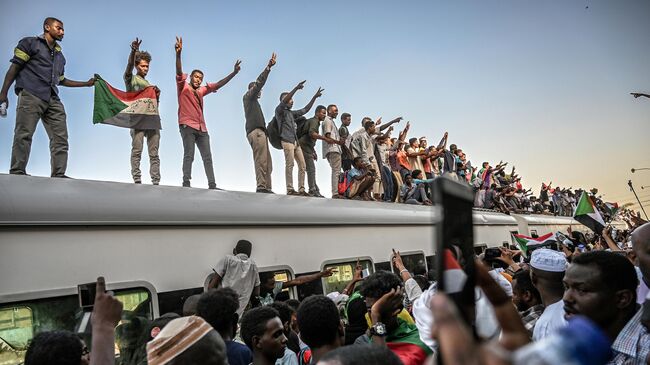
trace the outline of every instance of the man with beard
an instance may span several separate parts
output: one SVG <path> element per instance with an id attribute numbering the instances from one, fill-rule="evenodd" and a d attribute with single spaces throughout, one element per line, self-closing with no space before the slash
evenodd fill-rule
<path id="1" fill-rule="evenodd" d="M 533 333 L 535 325 L 537 321 L 543 312 L 544 308 L 539 291 L 534 287 L 530 278 L 530 273 L 525 270 L 520 270 L 515 273 L 511 283 L 513 292 L 512 300 L 520 313 L 523 322 L 531 337 Z"/>
<path id="2" fill-rule="evenodd" d="M 50 141 L 51 167 L 51 177 L 65 177 L 68 155 L 68 136 L 65 109 L 59 97 L 58 85 L 69 87 L 87 87 L 93 86 L 96 79 L 92 78 L 85 82 L 73 81 L 65 77 L 64 70 L 66 61 L 59 43 L 64 37 L 63 21 L 48 16 L 43 23 L 43 34 L 35 37 L 28 37 L 21 39 L 15 48 L 10 67 L 6 74 L 0 93 L 0 104 L 4 103 L 8 106 L 8 89 L 15 80 L 15 92 L 19 96 L 16 115 L 10 170 L 10 174 L 25 175 L 30 153 L 32 140 L 38 121 L 42 120 Z"/>

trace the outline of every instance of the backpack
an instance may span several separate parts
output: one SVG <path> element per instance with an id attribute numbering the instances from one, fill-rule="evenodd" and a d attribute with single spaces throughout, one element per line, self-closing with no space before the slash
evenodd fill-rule
<path id="1" fill-rule="evenodd" d="M 270 143 L 274 148 L 282 150 L 281 140 L 279 128 L 279 124 L 276 118 L 274 116 L 271 121 L 268 123 L 267 128 L 267 132 L 268 138 Z"/>
<path id="2" fill-rule="evenodd" d="M 305 135 L 306 135 L 308 131 L 306 130 L 307 124 L 308 123 L 305 123 L 307 119 L 303 116 L 302 116 L 295 119 L 296 129 L 296 134 L 298 139 L 299 139 Z"/>
<path id="3" fill-rule="evenodd" d="M 352 183 L 352 179 L 349 176 L 349 170 L 348 170 L 339 175 L 338 190 L 339 195 L 346 196 L 349 188 Z"/>

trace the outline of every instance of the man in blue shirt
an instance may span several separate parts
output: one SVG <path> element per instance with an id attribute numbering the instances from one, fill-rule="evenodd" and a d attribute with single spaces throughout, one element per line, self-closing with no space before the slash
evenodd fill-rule
<path id="1" fill-rule="evenodd" d="M 47 17 L 43 23 L 44 34 L 34 37 L 28 37 L 21 39 L 15 49 L 10 68 L 7 72 L 0 93 L 0 103 L 8 103 L 7 92 L 12 83 L 16 80 L 15 91 L 19 97 L 18 101 L 10 170 L 11 174 L 25 175 L 31 147 L 32 138 L 39 120 L 42 120 L 50 141 L 51 165 L 51 177 L 65 177 L 68 153 L 68 139 L 65 109 L 58 96 L 58 85 L 69 87 L 88 87 L 94 84 L 94 77 L 85 82 L 68 80 L 64 75 L 65 61 L 61 48 L 57 41 L 62 41 L 64 34 L 63 22 L 55 18 Z"/>

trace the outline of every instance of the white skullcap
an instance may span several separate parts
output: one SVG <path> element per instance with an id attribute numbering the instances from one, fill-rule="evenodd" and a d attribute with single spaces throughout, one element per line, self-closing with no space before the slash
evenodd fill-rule
<path id="1" fill-rule="evenodd" d="M 541 248 L 533 251 L 530 262 L 530 266 L 536 269 L 545 271 L 554 272 L 563 272 L 566 270 L 567 262 L 565 255 L 561 252 L 545 248 Z"/>

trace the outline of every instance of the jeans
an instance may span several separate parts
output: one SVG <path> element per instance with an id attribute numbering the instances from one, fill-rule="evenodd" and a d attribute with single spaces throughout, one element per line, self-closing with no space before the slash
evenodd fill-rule
<path id="1" fill-rule="evenodd" d="M 388 166 L 384 165 L 381 168 L 382 181 L 384 189 L 384 194 L 383 201 L 394 201 L 394 184 L 393 179 L 392 172 Z"/>
<path id="2" fill-rule="evenodd" d="M 16 112 L 16 119 L 12 149 L 10 174 L 26 174 L 26 169 L 31 149 L 32 138 L 37 126 L 38 121 L 41 120 L 49 138 L 49 144 L 51 159 L 51 177 L 65 176 L 68 154 L 68 136 L 64 106 L 58 98 L 52 97 L 47 103 L 23 89 L 19 95 Z"/>
<path id="3" fill-rule="evenodd" d="M 158 184 L 161 178 L 160 173 L 159 145 L 160 139 L 160 130 L 140 130 L 132 129 L 130 132 L 132 139 L 131 162 L 131 171 L 134 182 L 141 182 L 141 174 L 140 165 L 144 142 L 145 136 L 147 140 L 148 153 L 150 161 L 150 175 L 153 184 Z"/>
<path id="4" fill-rule="evenodd" d="M 216 188 L 216 186 L 210 147 L 210 139 L 209 134 L 184 125 L 180 125 L 180 133 L 182 138 L 184 150 L 183 163 L 182 167 L 183 175 L 183 186 L 189 187 L 191 178 L 192 165 L 195 153 L 195 145 L 198 146 L 203 162 L 206 175 L 208 182 L 208 187 L 212 189 Z"/>
<path id="5" fill-rule="evenodd" d="M 256 178 L 257 189 L 266 189 L 271 190 L 272 188 L 271 176 L 272 170 L 272 162 L 266 134 L 263 130 L 258 128 L 249 133 L 247 136 L 248 141 L 252 149 Z"/>
<path id="6" fill-rule="evenodd" d="M 287 193 L 288 192 L 293 190 L 293 175 L 294 159 L 298 164 L 298 177 L 299 191 L 304 192 L 305 172 L 306 170 L 304 157 L 299 144 L 282 141 L 281 144 L 282 145 L 285 158 L 285 176 Z"/>
<path id="7" fill-rule="evenodd" d="M 342 162 L 340 153 L 330 152 L 326 156 L 331 168 L 331 183 L 332 195 L 338 195 L 338 184 L 341 173 Z"/>

